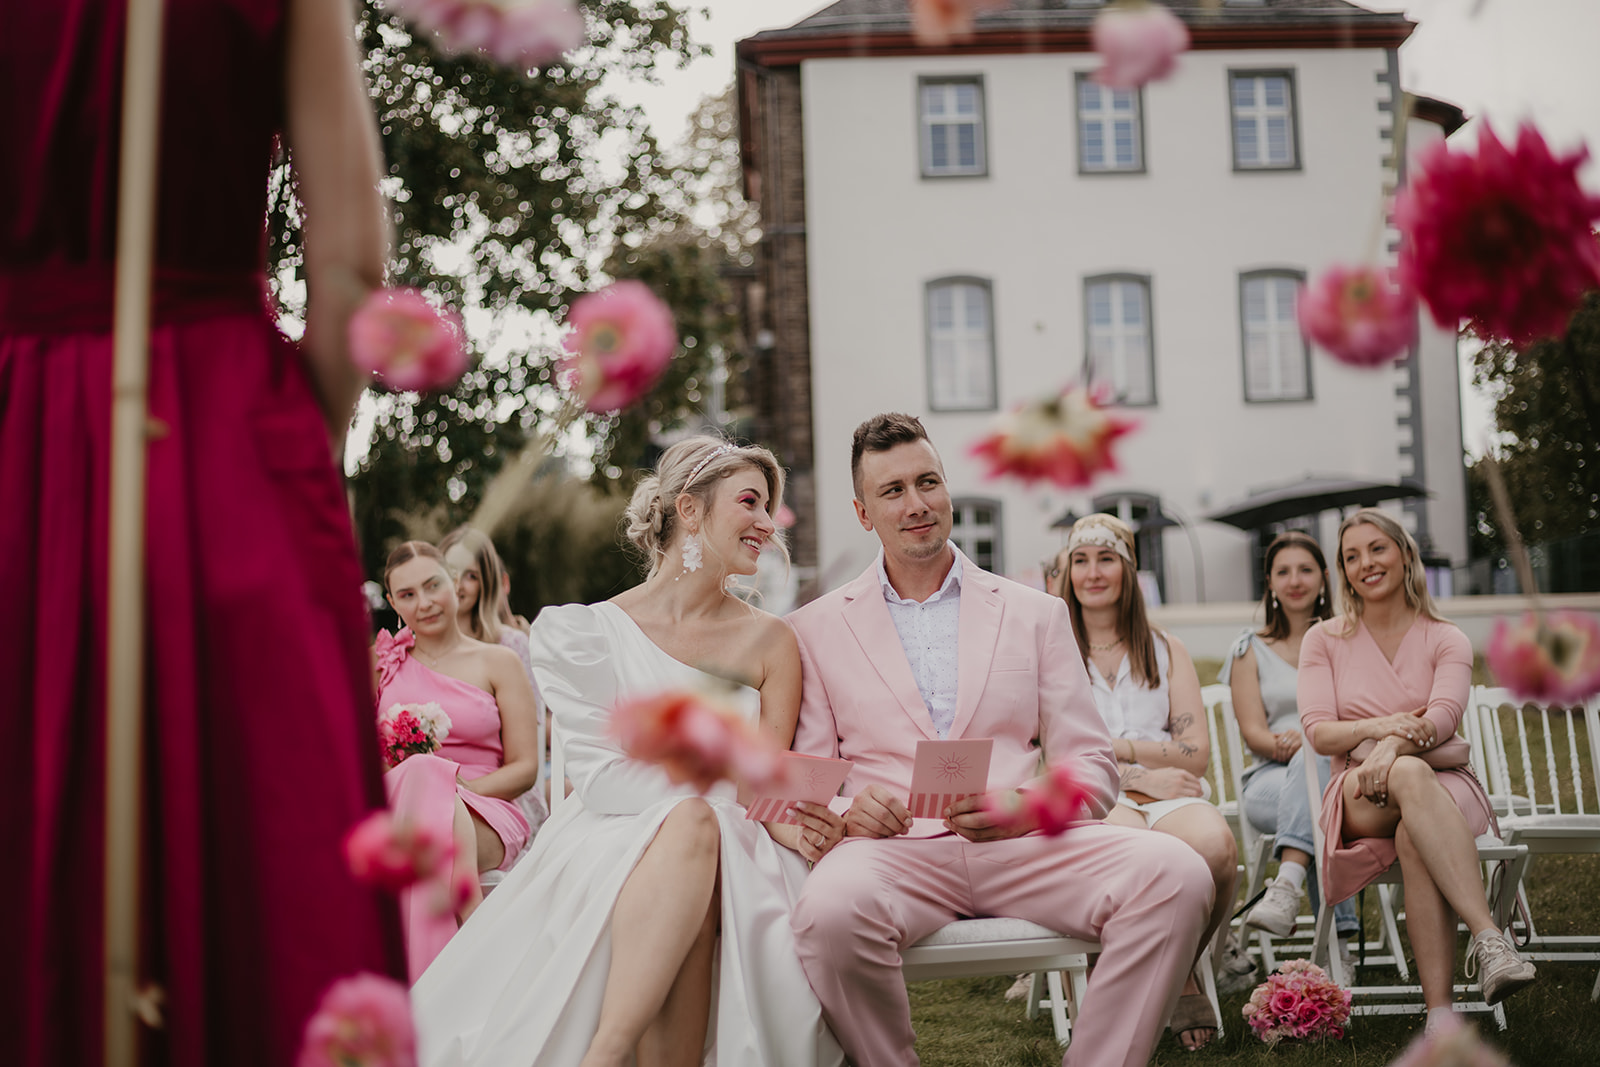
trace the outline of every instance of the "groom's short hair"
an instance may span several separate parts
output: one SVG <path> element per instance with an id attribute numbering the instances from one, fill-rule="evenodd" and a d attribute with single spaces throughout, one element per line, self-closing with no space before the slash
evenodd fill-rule
<path id="1" fill-rule="evenodd" d="M 852 444 L 851 467 L 853 487 L 857 499 L 863 499 L 861 472 L 862 457 L 867 452 L 884 452 L 902 444 L 923 440 L 931 442 L 923 425 L 917 417 L 901 413 L 882 413 L 865 420 L 854 431 Z"/>

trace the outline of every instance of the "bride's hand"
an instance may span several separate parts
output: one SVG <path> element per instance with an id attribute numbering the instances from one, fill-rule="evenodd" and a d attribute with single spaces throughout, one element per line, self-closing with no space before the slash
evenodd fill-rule
<path id="1" fill-rule="evenodd" d="M 844 819 L 825 806 L 798 800 L 793 806 L 794 813 L 799 820 L 799 836 L 797 850 L 808 862 L 815 863 L 830 851 L 845 835 Z"/>

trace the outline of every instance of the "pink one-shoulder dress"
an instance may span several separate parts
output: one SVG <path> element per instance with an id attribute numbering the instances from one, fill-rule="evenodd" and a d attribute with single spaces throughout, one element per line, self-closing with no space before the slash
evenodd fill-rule
<path id="1" fill-rule="evenodd" d="M 1459 728 L 1470 689 L 1473 652 L 1467 637 L 1453 624 L 1419 617 L 1404 636 L 1391 663 L 1363 624 L 1348 636 L 1340 636 L 1341 617 L 1314 625 L 1304 639 L 1300 658 L 1297 697 L 1301 721 L 1308 737 L 1312 726 L 1324 722 L 1386 716 L 1424 708 L 1440 742 L 1452 737 Z M 1356 763 L 1345 754 L 1333 755 L 1333 777 L 1324 794 L 1320 823 L 1323 833 L 1323 894 L 1329 905 L 1348 899 L 1392 866 L 1398 855 L 1392 838 L 1343 839 L 1343 780 Z M 1436 770 L 1439 780 L 1457 803 L 1473 836 L 1487 832 L 1495 823 L 1487 796 L 1469 767 Z"/>
<path id="2" fill-rule="evenodd" d="M 378 706 L 382 710 L 396 704 L 438 704 L 452 720 L 449 732 L 436 754 L 410 756 L 384 775 L 390 806 L 396 816 L 447 840 L 451 837 L 457 796 L 499 836 L 505 849 L 501 869 L 510 868 L 531 836 L 528 823 L 514 802 L 476 793 L 460 782 L 484 776 L 504 765 L 500 712 L 494 696 L 472 684 L 431 669 L 409 654 L 414 638 L 407 628 L 394 635 L 380 631 L 376 644 L 379 683 Z M 439 903 L 450 898 L 449 873 L 444 871 L 433 881 L 405 890 L 401 897 L 409 973 L 415 982 L 457 930 L 455 917 Z"/>

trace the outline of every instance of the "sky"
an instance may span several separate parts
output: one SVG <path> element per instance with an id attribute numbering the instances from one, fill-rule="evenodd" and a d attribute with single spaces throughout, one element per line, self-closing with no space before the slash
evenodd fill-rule
<path id="1" fill-rule="evenodd" d="M 1355 0 L 1368 10 L 1401 11 L 1419 25 L 1400 52 L 1402 84 L 1409 91 L 1442 99 L 1465 109 L 1470 123 L 1452 138 L 1452 143 L 1470 143 L 1486 120 L 1503 139 L 1512 135 L 1520 122 L 1532 118 L 1555 149 L 1568 150 L 1585 143 L 1600 153 L 1600 62 L 1594 54 L 1600 38 L 1600 0 Z M 662 145 L 674 144 L 682 138 L 690 112 L 702 97 L 722 91 L 732 80 L 734 42 L 764 29 L 786 26 L 828 5 L 828 0 L 693 0 L 692 35 L 712 52 L 681 70 L 661 70 L 659 85 L 628 87 L 618 95 L 643 107 Z M 1463 365 L 1463 435 L 1470 451 L 1478 453 L 1492 426 L 1488 399 L 1471 389 L 1469 368 Z M 1591 160 L 1581 174 L 1585 185 L 1600 194 L 1600 162 Z"/>

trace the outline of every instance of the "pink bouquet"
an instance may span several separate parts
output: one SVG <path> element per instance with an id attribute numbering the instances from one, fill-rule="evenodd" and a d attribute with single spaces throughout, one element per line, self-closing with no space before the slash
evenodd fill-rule
<path id="1" fill-rule="evenodd" d="M 661 766 L 674 783 L 690 783 L 703 793 L 720 780 L 736 780 L 758 788 L 779 782 L 783 769 L 777 744 L 745 720 L 736 709 L 700 691 L 677 689 L 619 703 L 612 711 L 611 731 L 629 757 Z"/>
<path id="2" fill-rule="evenodd" d="M 420 704 L 394 704 L 379 714 L 377 725 L 381 751 L 386 768 L 393 768 L 410 756 L 418 754 L 429 754 L 438 750 L 451 729 L 451 719 L 436 702 Z"/>
<path id="3" fill-rule="evenodd" d="M 1321 968 L 1304 960 L 1292 960 L 1283 964 L 1254 990 L 1242 1013 L 1254 1032 L 1271 1048 L 1284 1038 L 1312 1039 L 1341 1038 L 1349 1018 L 1352 994 L 1334 983 Z"/>

